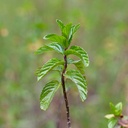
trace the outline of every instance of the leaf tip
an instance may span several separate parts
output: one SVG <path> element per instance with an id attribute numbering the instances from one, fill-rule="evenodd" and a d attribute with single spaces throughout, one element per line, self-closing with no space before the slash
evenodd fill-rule
<path id="1" fill-rule="evenodd" d="M 60 20 L 58 19 L 56 19 L 57 24 Z"/>
<path id="2" fill-rule="evenodd" d="M 85 67 L 88 67 L 89 66 L 89 62 L 85 64 Z"/>
<path id="3" fill-rule="evenodd" d="M 85 96 L 80 96 L 81 98 L 82 103 L 83 102 L 88 98 L 86 97 L 88 95 L 86 94 L 86 96 L 84 95 Z"/>
<path id="4" fill-rule="evenodd" d="M 80 23 L 76 25 L 77 29 L 77 31 L 80 27 Z"/>
<path id="5" fill-rule="evenodd" d="M 46 111 L 47 109 L 48 108 L 41 106 L 43 105 L 40 105 L 40 109 Z"/>
<path id="6" fill-rule="evenodd" d="M 62 21 L 58 19 L 56 19 L 57 24 L 58 23 L 62 23 Z"/>
<path id="7" fill-rule="evenodd" d="M 45 41 L 47 39 L 47 35 L 46 34 L 43 38 Z"/>
<path id="8" fill-rule="evenodd" d="M 42 77 L 37 77 L 37 81 L 39 81 L 41 78 Z"/>
<path id="9" fill-rule="evenodd" d="M 83 103 L 86 99 L 81 99 Z"/>

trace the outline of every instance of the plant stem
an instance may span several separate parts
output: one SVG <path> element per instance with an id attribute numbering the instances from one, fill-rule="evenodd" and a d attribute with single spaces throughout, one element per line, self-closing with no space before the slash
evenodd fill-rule
<path id="1" fill-rule="evenodd" d="M 67 97 L 65 85 L 65 80 L 64 73 L 66 72 L 67 66 L 67 57 L 68 56 L 64 55 L 64 68 L 62 72 L 61 79 L 61 80 L 63 91 L 64 98 L 66 107 L 67 118 L 67 122 L 68 128 L 71 128 L 70 113 L 69 110 L 68 98 Z"/>

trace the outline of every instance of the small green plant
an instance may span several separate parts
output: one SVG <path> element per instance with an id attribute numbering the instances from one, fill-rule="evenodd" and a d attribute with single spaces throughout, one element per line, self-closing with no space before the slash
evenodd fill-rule
<path id="1" fill-rule="evenodd" d="M 75 45 L 71 46 L 71 42 L 74 34 L 79 28 L 80 25 L 79 24 L 75 25 L 71 25 L 73 24 L 71 23 L 64 25 L 62 21 L 60 20 L 56 20 L 57 23 L 60 28 L 61 32 L 61 35 L 54 34 L 50 34 L 43 37 L 45 38 L 43 39 L 51 41 L 51 43 L 47 44 L 40 48 L 35 52 L 38 54 L 42 54 L 44 53 L 52 50 L 62 55 L 62 59 L 54 58 L 51 59 L 45 63 L 42 67 L 37 70 L 37 79 L 39 80 L 44 77 L 47 73 L 55 68 L 61 73 L 59 80 L 52 80 L 47 83 L 43 88 L 40 97 L 40 108 L 44 110 L 46 110 L 49 106 L 49 105 L 53 98 L 55 94 L 59 87 L 62 87 L 65 104 L 66 105 L 67 121 L 68 128 L 71 128 L 70 114 L 69 109 L 68 99 L 66 91 L 66 85 L 65 83 L 67 79 L 69 79 L 74 82 L 78 89 L 79 94 L 82 101 L 86 101 L 85 100 L 87 96 L 87 83 L 84 75 L 85 71 L 85 67 L 89 66 L 89 58 L 87 53 L 84 49 L 80 47 Z M 78 57 L 79 59 L 77 60 L 69 57 L 69 55 L 74 55 Z M 71 64 L 75 65 L 76 68 L 75 69 L 71 69 L 67 66 Z"/>
<path id="2" fill-rule="evenodd" d="M 109 114 L 105 116 L 108 120 L 108 128 L 128 128 L 128 117 L 123 115 L 122 112 L 122 103 L 121 102 L 115 105 L 111 103 L 110 104 L 111 114 Z"/>

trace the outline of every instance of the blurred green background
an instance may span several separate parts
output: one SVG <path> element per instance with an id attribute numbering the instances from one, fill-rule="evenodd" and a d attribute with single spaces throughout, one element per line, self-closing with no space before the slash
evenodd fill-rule
<path id="1" fill-rule="evenodd" d="M 55 22 L 56 19 L 60 19 L 65 23 L 73 22 L 73 24 L 80 23 L 81 27 L 75 35 L 72 43 L 81 46 L 88 52 L 90 60 L 90 65 L 86 70 L 86 75 L 88 83 L 88 97 L 86 101 L 82 103 L 76 90 L 72 88 L 68 93 L 72 124 L 72 128 L 107 128 L 107 121 L 104 117 L 105 114 L 109 113 L 109 102 L 113 102 L 115 104 L 121 101 L 124 105 L 124 113 L 128 115 L 128 105 L 127 107 L 128 99 L 128 0 L 52 0 L 24 0 L 20 1 L 16 0 L 0 0 L 0 128 L 56 128 L 58 117 L 59 115 L 60 123 L 60 128 L 66 128 L 66 120 L 65 105 L 63 102 L 63 98 L 61 95 L 61 91 L 57 93 L 51 104 L 49 109 L 45 112 L 39 109 L 39 95 L 44 84 L 51 79 L 57 77 L 53 73 L 48 75 L 41 81 L 37 83 L 35 73 L 36 69 L 54 55 L 49 53 L 45 55 L 38 56 L 34 54 L 35 50 L 37 49 L 45 43 L 42 38 L 45 35 L 49 33 L 60 33 L 57 25 Z"/>

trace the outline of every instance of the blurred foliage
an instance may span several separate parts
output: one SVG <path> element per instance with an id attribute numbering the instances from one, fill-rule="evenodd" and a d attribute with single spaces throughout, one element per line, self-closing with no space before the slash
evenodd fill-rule
<path id="1" fill-rule="evenodd" d="M 68 95 L 71 108 L 72 126 L 74 128 L 93 128 L 95 124 L 95 128 L 107 127 L 107 123 L 103 116 L 108 113 L 109 107 L 108 103 L 111 102 L 115 103 L 122 101 L 125 106 L 124 113 L 128 114 L 128 72 L 128 13 L 128 1 L 124 0 L 94 0 L 96 1 L 88 0 L 53 0 L 55 1 L 47 0 L 48 1 L 40 0 L 30 0 L 32 1 L 24 0 L 20 1 L 12 0 L 1 0 L 0 3 L 0 128 L 56 128 L 57 114 L 60 113 L 60 118 L 61 128 L 65 128 L 66 121 L 64 103 L 59 102 L 64 99 L 57 93 L 48 111 L 44 113 L 39 107 L 39 97 L 43 84 L 52 77 L 56 77 L 55 73 L 49 76 L 44 80 L 37 84 L 36 80 L 35 71 L 37 67 L 51 58 L 53 54 L 50 53 L 44 56 L 40 57 L 35 56 L 34 51 L 42 45 L 43 45 L 42 37 L 49 32 L 59 32 L 54 20 L 60 19 L 66 23 L 71 22 L 75 23 L 80 23 L 81 27 L 73 41 L 74 44 L 82 46 L 88 53 L 90 58 L 90 67 L 86 71 L 86 76 L 88 80 L 88 89 L 89 89 L 87 101 L 82 104 L 75 90 L 69 91 Z"/>

